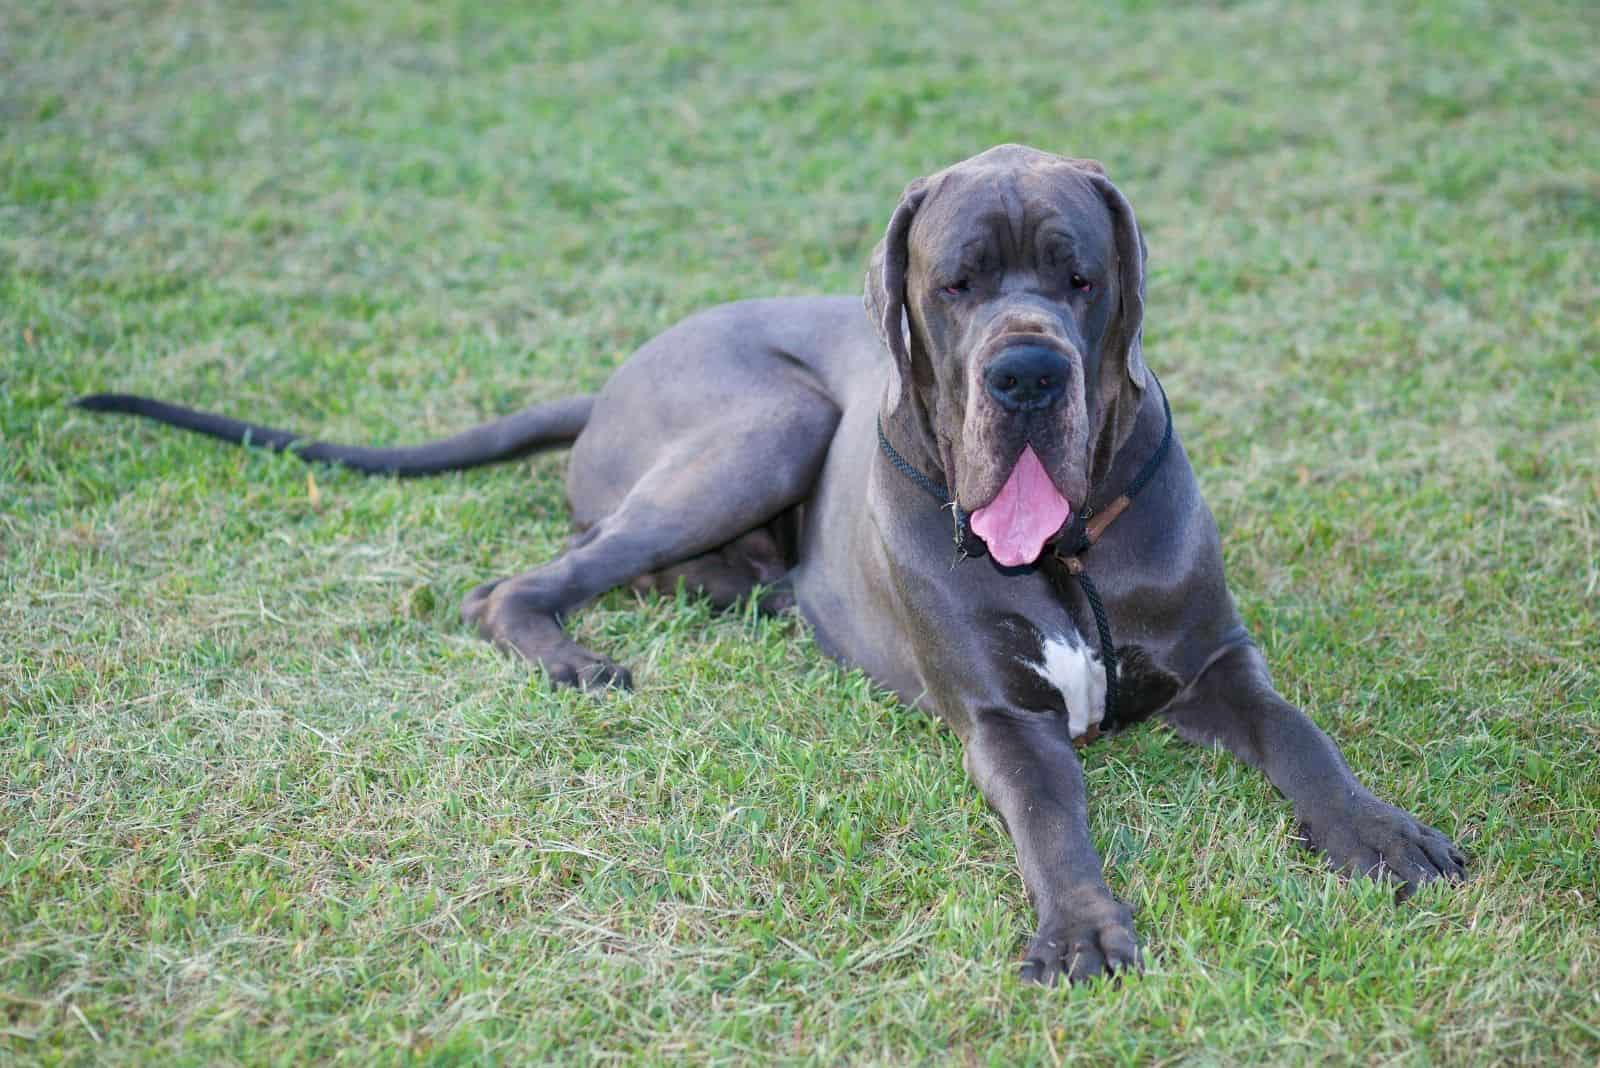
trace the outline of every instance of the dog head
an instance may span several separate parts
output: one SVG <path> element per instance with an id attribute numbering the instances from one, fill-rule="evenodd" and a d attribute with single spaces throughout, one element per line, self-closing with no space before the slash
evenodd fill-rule
<path id="1" fill-rule="evenodd" d="M 1003 145 L 910 184 L 893 214 L 867 274 L 866 305 L 894 362 L 886 404 L 926 432 L 952 492 L 998 564 L 1030 564 L 1058 537 L 1132 429 L 1146 377 L 1140 346 L 1144 293 L 1144 245 L 1132 209 L 1095 161 L 1062 157 L 1015 145 Z"/>

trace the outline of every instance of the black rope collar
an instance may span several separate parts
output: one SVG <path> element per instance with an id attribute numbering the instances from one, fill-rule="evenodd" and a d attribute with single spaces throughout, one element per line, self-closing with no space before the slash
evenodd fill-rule
<path id="1" fill-rule="evenodd" d="M 1082 557 L 1154 477 L 1169 452 L 1172 438 L 1172 416 L 1169 401 L 1157 378 L 1150 372 L 1161 394 L 1165 423 L 1162 439 L 1121 495 L 1097 513 L 1086 502 L 1052 552 L 1053 558 L 1078 581 L 1095 620 L 1106 677 L 1105 707 L 1099 730 L 1116 730 L 1119 694 L 1118 657 L 1102 599 L 1084 567 Z M 970 531 L 970 516 L 953 498 L 946 486 L 918 470 L 893 447 L 885 434 L 880 414 L 877 424 L 879 446 L 887 459 L 903 475 L 953 513 L 953 539 L 960 559 L 985 555 L 984 543 Z"/>
<path id="2" fill-rule="evenodd" d="M 877 432 L 880 448 L 893 466 L 952 513 L 953 525 L 953 540 L 958 553 L 958 561 L 967 557 L 980 557 L 986 554 L 984 542 L 970 531 L 970 514 L 958 504 L 943 484 L 924 474 L 908 461 L 891 445 L 884 431 L 880 414 L 877 420 Z"/>

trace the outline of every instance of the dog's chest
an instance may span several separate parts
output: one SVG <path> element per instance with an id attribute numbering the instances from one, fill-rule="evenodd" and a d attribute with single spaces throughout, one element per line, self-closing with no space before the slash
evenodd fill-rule
<path id="1" fill-rule="evenodd" d="M 1048 707 L 1065 713 L 1072 738 L 1082 737 L 1103 720 L 1105 706 L 1106 676 L 1101 659 L 1074 631 L 1047 631 L 1026 624 L 1018 629 L 1022 631 L 1020 646 L 1013 654 L 1013 681 L 1025 704 L 1037 707 L 1042 697 Z"/>

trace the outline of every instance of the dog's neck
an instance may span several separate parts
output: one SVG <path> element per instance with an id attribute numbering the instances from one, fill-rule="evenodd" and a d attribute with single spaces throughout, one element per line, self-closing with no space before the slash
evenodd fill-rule
<path id="1" fill-rule="evenodd" d="M 954 491 L 953 480 L 933 427 L 933 419 L 924 400 L 915 388 L 906 388 L 899 397 L 890 396 L 887 391 L 879 410 L 879 423 L 894 449 L 920 472 L 944 486 L 952 495 Z"/>
<path id="2" fill-rule="evenodd" d="M 1116 410 L 1108 410 L 1101 422 L 1091 454 L 1089 467 L 1090 487 L 1087 503 L 1093 509 L 1103 508 L 1118 494 L 1148 456 L 1155 450 L 1166 431 L 1169 417 L 1165 414 L 1164 395 L 1151 377 L 1151 384 L 1137 392 L 1133 416 L 1118 420 Z M 1117 435 L 1119 421 L 1125 431 L 1119 440 Z"/>

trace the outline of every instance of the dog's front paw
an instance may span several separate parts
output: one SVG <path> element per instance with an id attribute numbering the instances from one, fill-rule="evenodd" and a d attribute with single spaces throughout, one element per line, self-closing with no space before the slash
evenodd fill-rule
<path id="1" fill-rule="evenodd" d="M 1129 908 L 1106 894 L 1088 906 L 1074 911 L 1070 917 L 1043 922 L 1027 949 L 1020 972 L 1022 980 L 1052 986 L 1061 979 L 1076 983 L 1129 971 L 1138 971 L 1142 967 Z"/>
<path id="2" fill-rule="evenodd" d="M 1300 830 L 1302 840 L 1309 846 L 1323 851 L 1336 869 L 1351 874 L 1388 879 L 1398 884 L 1397 897 L 1406 898 L 1419 886 L 1435 880 L 1459 881 L 1465 874 L 1466 859 L 1450 839 L 1402 810 L 1363 793 L 1339 808 L 1303 815 Z"/>

